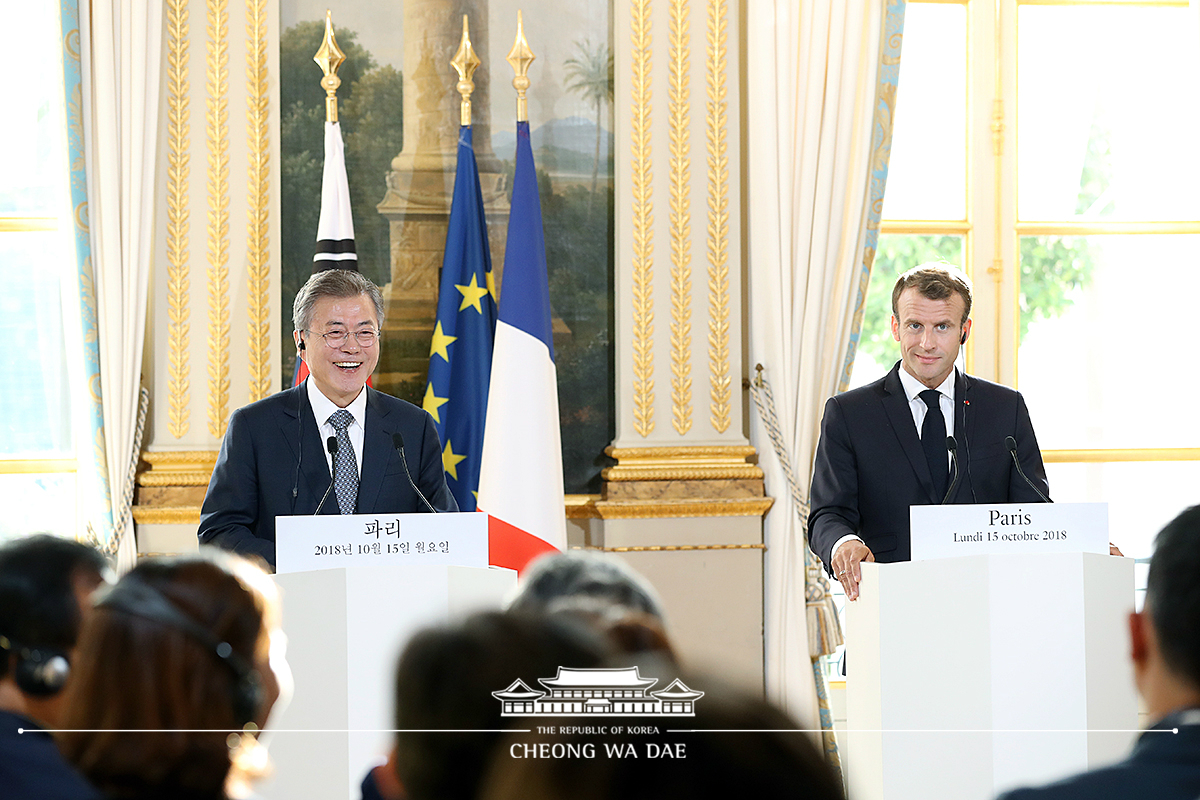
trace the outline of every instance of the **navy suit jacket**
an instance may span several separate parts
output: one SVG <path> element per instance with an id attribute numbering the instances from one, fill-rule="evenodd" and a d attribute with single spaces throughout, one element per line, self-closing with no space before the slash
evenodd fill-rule
<path id="1" fill-rule="evenodd" d="M 325 449 L 303 384 L 237 410 L 231 417 L 202 508 L 198 533 L 201 544 L 212 544 L 241 553 L 262 556 L 273 569 L 275 565 L 275 516 L 313 514 L 331 482 Z M 438 511 L 458 511 L 457 505 L 445 482 L 439 441 L 430 415 L 413 405 L 367 387 L 364 439 L 356 513 L 405 513 L 426 511 L 425 505 L 412 489 L 393 443 L 393 433 L 402 434 L 406 459 L 414 482 Z M 335 493 L 331 492 L 320 510 L 322 514 L 339 514 Z"/>
<path id="2" fill-rule="evenodd" d="M 829 569 L 833 545 L 846 534 L 857 534 L 879 562 L 907 561 L 911 558 L 909 506 L 941 503 L 943 498 L 935 493 L 929 468 L 900 378 L 899 361 L 887 376 L 866 386 L 832 397 L 826 403 L 814 464 L 810 496 L 809 545 Z M 1014 389 L 956 372 L 954 433 L 961 479 L 949 504 L 1042 502 L 1017 472 L 1005 442 L 1007 436 L 1015 437 L 1022 468 L 1043 493 L 1048 495 L 1048 484 L 1032 424 L 1022 396 Z"/>
<path id="3" fill-rule="evenodd" d="M 1170 715 L 1149 730 L 1170 730 L 1178 725 L 1179 733 L 1142 733 L 1128 758 L 1112 766 L 1087 772 L 1043 787 L 1020 789 L 1002 795 L 1001 800 L 1141 800 L 1146 797 L 1155 800 L 1196 800 L 1200 795 L 1200 725 L 1180 725 L 1176 715 Z"/>

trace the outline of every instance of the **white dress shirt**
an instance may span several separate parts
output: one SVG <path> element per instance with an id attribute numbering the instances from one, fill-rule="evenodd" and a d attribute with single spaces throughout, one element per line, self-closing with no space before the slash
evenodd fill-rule
<path id="1" fill-rule="evenodd" d="M 928 407 L 924 400 L 920 397 L 920 393 L 928 388 L 901 366 L 898 372 L 901 383 L 909 402 L 909 406 L 919 439 Z M 954 405 L 957 368 L 955 368 L 937 388 L 939 395 L 939 405 L 944 418 L 947 436 L 954 436 Z M 844 543 L 851 541 L 863 541 L 860 537 L 854 534 L 848 534 L 837 541 L 831 551 L 831 558 Z M 949 451 L 946 452 L 948 467 L 951 457 Z"/>
<path id="2" fill-rule="evenodd" d="M 318 428 L 327 464 L 332 476 L 333 472 L 332 458 L 326 446 L 329 437 L 336 437 L 337 431 L 328 419 L 340 408 L 320 391 L 310 376 L 306 381 L 307 394 Z M 346 428 L 353 448 L 358 471 L 361 477 L 364 439 L 365 435 L 366 386 L 345 410 L 352 414 L 354 421 Z"/>

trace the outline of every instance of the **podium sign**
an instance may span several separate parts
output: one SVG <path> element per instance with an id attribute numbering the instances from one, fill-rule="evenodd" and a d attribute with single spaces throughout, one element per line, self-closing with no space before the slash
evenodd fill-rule
<path id="1" fill-rule="evenodd" d="M 485 568 L 489 566 L 488 519 L 484 513 L 465 512 L 430 514 L 383 514 L 282 516 L 276 517 L 276 573 L 281 574 L 313 570 L 373 566 L 437 566 L 450 565 Z"/>
<path id="2" fill-rule="evenodd" d="M 911 560 L 916 561 L 965 556 L 1006 554 L 1090 553 L 1109 554 L 1108 507 L 1106 503 L 1031 503 L 1025 504 L 918 505 L 910 506 Z"/>

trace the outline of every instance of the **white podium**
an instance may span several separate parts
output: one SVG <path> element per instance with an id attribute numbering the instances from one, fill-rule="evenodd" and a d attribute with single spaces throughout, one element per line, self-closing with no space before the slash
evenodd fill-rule
<path id="1" fill-rule="evenodd" d="M 287 655 L 296 687 L 290 703 L 270 719 L 264 739 L 268 742 L 274 775 L 255 787 L 264 800 L 313 798 L 357 800 L 364 775 L 390 748 L 394 735 L 394 671 L 405 642 L 419 629 L 476 611 L 499 607 L 516 585 L 515 571 L 486 567 L 486 547 L 483 565 L 460 565 L 445 563 L 376 564 L 353 557 L 347 563 L 360 564 L 278 574 L 275 579 L 283 594 L 283 630 L 288 638 Z M 362 534 L 365 516 L 324 516 L 329 543 L 377 541 Z M 399 515 L 415 541 L 425 521 L 432 520 L 438 532 L 427 537 L 439 544 L 447 539 L 445 516 Z M 293 546 L 310 553 L 314 545 L 311 534 L 287 542 L 287 518 L 279 518 L 279 549 L 283 563 L 289 559 L 282 551 Z M 470 528 L 483 516 L 462 514 Z M 458 552 L 452 538 L 450 552 Z"/>
<path id="2" fill-rule="evenodd" d="M 1133 560 L 1089 553 L 998 554 L 892 564 L 864 563 L 860 598 L 847 606 L 848 793 L 856 800 L 896 800 L 942 798 L 989 800 L 998 792 L 1018 785 L 1037 784 L 1118 760 L 1128 752 L 1137 724 L 1137 703 L 1129 657 L 1127 615 L 1134 607 Z"/>

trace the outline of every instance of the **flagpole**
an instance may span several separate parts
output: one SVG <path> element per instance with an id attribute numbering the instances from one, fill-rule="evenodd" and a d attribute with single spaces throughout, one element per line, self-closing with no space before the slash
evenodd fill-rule
<path id="1" fill-rule="evenodd" d="M 522 11 L 518 9 L 518 24 L 516 37 L 513 45 L 506 58 L 516 73 L 512 83 L 517 92 L 517 110 L 516 119 L 518 123 L 528 121 L 527 99 L 526 92 L 531 83 L 528 74 L 529 68 L 536 57 L 531 50 L 524 35 Z"/>
<path id="2" fill-rule="evenodd" d="M 320 47 L 313 59 L 321 68 L 324 74 L 320 84 L 326 91 L 326 110 L 327 122 L 332 123 L 338 122 L 338 105 L 336 93 L 341 81 L 337 74 L 337 70 L 346 59 L 344 52 L 339 47 L 335 39 L 331 18 L 331 11 L 327 8 L 324 37 Z"/>
<path id="3" fill-rule="evenodd" d="M 472 117 L 470 97 L 474 89 L 473 74 L 481 62 L 474 50 L 469 36 L 468 23 L 468 16 L 463 14 L 463 32 L 459 48 L 450 63 L 458 73 L 460 78 L 456 88 L 462 97 L 460 108 L 460 125 L 466 127 L 471 125 Z"/>

